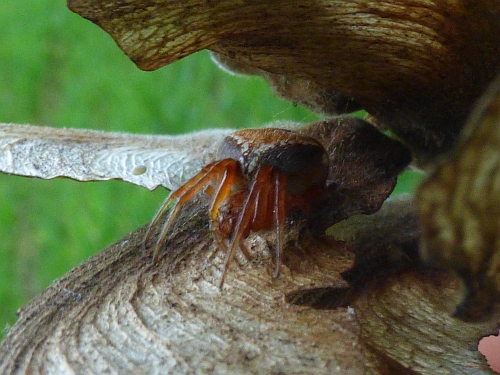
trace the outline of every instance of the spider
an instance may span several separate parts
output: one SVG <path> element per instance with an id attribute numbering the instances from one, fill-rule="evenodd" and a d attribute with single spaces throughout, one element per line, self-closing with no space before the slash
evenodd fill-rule
<path id="1" fill-rule="evenodd" d="M 177 200 L 162 228 L 154 250 L 153 262 L 157 263 L 160 251 L 164 245 L 169 230 L 181 207 L 202 189 L 212 198 L 208 211 L 211 231 L 220 248 L 226 253 L 220 284 L 222 289 L 231 262 L 238 247 L 247 259 L 251 261 L 251 256 L 243 241 L 251 231 L 256 232 L 276 228 L 275 276 L 279 277 L 281 264 L 283 257 L 283 228 L 286 216 L 295 209 L 299 209 L 307 214 L 309 203 L 322 194 L 325 187 L 329 169 L 329 161 L 327 152 L 320 142 L 312 138 L 289 130 L 273 128 L 239 130 L 224 138 L 218 151 L 216 161 L 205 166 L 201 171 L 172 193 L 163 204 L 149 226 L 145 239 L 146 244 L 153 231 L 171 203 Z"/>

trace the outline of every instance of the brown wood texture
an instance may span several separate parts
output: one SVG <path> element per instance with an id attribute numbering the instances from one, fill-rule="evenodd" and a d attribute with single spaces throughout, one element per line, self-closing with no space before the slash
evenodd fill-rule
<path id="1" fill-rule="evenodd" d="M 255 260 L 249 265 L 240 254 L 233 264 L 223 289 L 217 288 L 224 258 L 207 235 L 206 205 L 199 201 L 190 202 L 157 266 L 151 263 L 151 247 L 143 248 L 144 227 L 129 235 L 64 276 L 19 312 L 20 319 L 0 346 L 0 372 L 6 374 L 66 374 L 115 373 L 119 374 L 158 373 L 192 374 L 197 373 L 242 374 L 280 373 L 295 374 L 489 374 L 488 366 L 475 347 L 479 338 L 496 330 L 500 310 L 481 323 L 469 324 L 449 316 L 460 293 L 459 280 L 445 272 L 422 268 L 414 258 L 417 231 L 415 214 L 410 200 L 388 201 L 385 208 L 375 215 L 356 217 L 331 232 L 329 237 L 319 240 L 294 226 L 288 228 L 285 266 L 281 278 L 273 279 L 272 252 L 266 243 L 274 241 L 264 236 L 255 237 L 248 243 Z M 350 248 L 333 237 L 351 242 Z M 361 269 L 359 273 L 351 271 L 354 263 Z"/>
<path id="2" fill-rule="evenodd" d="M 230 68 L 238 65 L 240 71 L 261 72 L 288 98 L 327 112 L 347 110 L 361 106 L 398 134 L 424 159 L 449 149 L 455 142 L 473 105 L 500 69 L 500 3 L 496 0 L 393 0 L 389 1 L 359 0 L 285 0 L 217 1 L 137 0 L 124 2 L 112 0 L 68 0 L 69 8 L 97 24 L 110 34 L 125 53 L 142 69 L 156 69 L 206 47 L 218 53 Z M 345 98 L 351 98 L 356 104 L 351 106 Z"/>

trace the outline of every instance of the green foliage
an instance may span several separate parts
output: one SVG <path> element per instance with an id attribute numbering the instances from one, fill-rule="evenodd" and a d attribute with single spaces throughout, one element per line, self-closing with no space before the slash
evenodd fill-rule
<path id="1" fill-rule="evenodd" d="M 2 40 L 0 51 L 0 122 L 7 122 L 140 133 L 177 134 L 205 128 L 222 127 L 240 128 L 253 127 L 279 119 L 312 122 L 316 117 L 305 110 L 277 98 L 260 78 L 235 77 L 221 71 L 211 62 L 207 52 L 201 52 L 154 72 L 142 72 L 121 52 L 108 35 L 91 23 L 70 12 L 63 2 L 46 0 L 29 1 L 3 0 L 0 6 L 0 33 Z M 83 183 L 67 180 L 44 181 L 0 174 L 0 329 L 16 322 L 15 311 L 49 285 L 52 281 L 100 250 L 151 219 L 167 192 L 160 190 L 151 192 L 139 187 L 116 181 L 93 183 Z"/>

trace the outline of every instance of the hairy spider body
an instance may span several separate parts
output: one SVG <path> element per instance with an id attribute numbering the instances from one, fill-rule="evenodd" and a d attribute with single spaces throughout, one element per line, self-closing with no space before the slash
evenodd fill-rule
<path id="1" fill-rule="evenodd" d="M 278 277 L 283 256 L 283 228 L 286 215 L 295 208 L 307 211 L 308 203 L 324 189 L 329 169 L 328 155 L 323 146 L 315 139 L 284 129 L 267 128 L 236 131 L 224 139 L 219 150 L 216 161 L 208 165 L 169 196 L 151 223 L 146 235 L 147 243 L 152 232 L 170 204 L 177 199 L 160 233 L 154 252 L 154 263 L 158 261 L 159 253 L 165 242 L 169 229 L 181 207 L 202 189 L 213 198 L 208 211 L 210 222 L 210 228 L 219 246 L 226 254 L 224 267 L 220 282 L 222 288 L 229 267 L 238 246 L 247 259 L 252 259 L 243 241 L 251 231 L 256 232 L 276 228 L 275 272 Z M 229 241 L 226 246 L 225 239 Z"/>

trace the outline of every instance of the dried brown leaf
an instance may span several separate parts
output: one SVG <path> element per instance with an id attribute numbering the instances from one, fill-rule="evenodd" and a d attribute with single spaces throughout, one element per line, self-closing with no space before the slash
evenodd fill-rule
<path id="1" fill-rule="evenodd" d="M 383 134 L 370 124 L 363 120 L 352 117 L 341 117 L 337 119 L 312 124 L 299 131 L 320 141 L 325 147 L 329 156 L 330 169 L 327 184 L 329 188 L 329 193 L 315 204 L 312 211 L 314 216 L 312 228 L 318 233 L 322 233 L 327 228 L 340 221 L 355 214 L 371 214 L 377 211 L 395 187 L 398 174 L 411 162 L 411 154 L 408 148 L 399 142 Z"/>
<path id="2" fill-rule="evenodd" d="M 282 278 L 273 280 L 266 232 L 247 240 L 255 261 L 249 265 L 243 257 L 233 264 L 223 292 L 216 288 L 225 259 L 208 235 L 206 205 L 194 200 L 186 206 L 157 268 L 150 264 L 151 253 L 141 247 L 144 231 L 135 232 L 62 278 L 20 312 L 20 320 L 0 346 L 0 372 L 65 373 L 69 372 L 172 373 L 210 372 L 225 373 L 456 374 L 491 373 L 477 351 L 477 339 L 495 331 L 500 315 L 497 306 L 491 306 L 491 314 L 480 323 L 470 324 L 452 318 L 449 313 L 461 292 L 459 280 L 448 272 L 429 269 L 419 263 L 416 248 L 418 229 L 412 203 L 388 202 L 388 209 L 371 216 L 354 217 L 334 227 L 330 237 L 315 240 L 297 221 L 288 228 Z M 276 78 L 278 89 L 297 101 L 338 111 L 343 101 L 360 104 L 424 156 L 439 154 L 453 146 L 475 100 L 500 68 L 500 4 L 496 0 L 376 1 L 250 1 L 245 3 L 229 1 L 158 1 L 68 0 L 70 8 L 104 28 L 142 69 L 154 69 L 205 47 L 251 70 Z M 454 219 L 450 228 L 487 244 L 485 251 L 468 252 L 466 240 L 445 249 L 443 264 L 450 266 L 448 255 L 463 261 L 474 292 L 496 290 L 495 231 L 490 231 L 498 215 L 489 216 L 496 175 L 489 172 L 483 186 L 476 169 L 488 166 L 487 153 L 476 158 L 456 157 L 457 165 L 466 160 L 471 169 L 461 170 L 450 180 L 447 170 L 456 168 L 452 160 L 420 191 L 431 204 L 423 205 L 424 231 L 431 255 L 440 260 L 439 249 L 431 243 L 447 234 L 437 216 Z M 367 131 L 367 142 L 344 136 L 335 144 L 342 152 L 330 170 L 331 195 L 323 207 L 313 208 L 321 221 L 333 222 L 359 211 L 376 210 L 404 162 L 406 151 Z M 488 198 L 475 202 L 481 227 L 476 231 L 460 230 L 472 217 L 455 194 L 433 205 L 441 187 L 448 193 L 460 190 L 455 182 L 470 182 Z M 495 131 L 486 120 L 488 131 L 471 137 L 487 144 Z M 360 167 L 346 178 L 342 162 L 355 168 L 361 159 Z M 468 138 L 462 151 L 478 151 L 477 145 L 468 148 Z M 485 302 L 483 293 L 472 302 Z M 371 151 L 388 142 L 389 148 Z M 329 150 L 332 161 L 337 155 Z"/>
<path id="3" fill-rule="evenodd" d="M 0 346 L 0 372 L 65 374 L 69 372 L 84 373 L 108 371 L 121 373 L 208 372 L 249 374 L 266 372 L 345 374 L 395 374 L 488 373 L 486 363 L 470 343 L 494 331 L 496 319 L 477 325 L 462 324 L 448 315 L 458 291 L 456 279 L 445 273 L 422 269 L 415 257 L 418 231 L 414 209 L 410 201 L 391 201 L 378 214 L 357 216 L 336 226 L 329 237 L 319 240 L 307 233 L 301 221 L 288 224 L 283 272 L 279 279 L 273 279 L 272 252 L 267 243 L 274 243 L 271 232 L 252 236 L 246 241 L 254 260 L 250 264 L 240 255 L 232 266 L 224 290 L 219 290 L 218 285 L 225 258 L 208 234 L 207 202 L 194 199 L 183 209 L 157 267 L 152 264 L 150 250 L 143 249 L 144 229 L 133 233 L 66 275 L 20 311 L 20 319 Z M 391 185 L 408 154 L 407 150 L 357 118 L 311 124 L 300 131 L 319 138 L 327 147 L 331 160 L 330 179 L 332 189 L 371 187 L 386 183 Z M 347 178 L 343 172 L 354 160 L 360 164 Z M 389 169 L 385 157 L 400 158 Z M 433 322 L 428 329 L 421 330 L 421 322 Z"/>
<path id="4" fill-rule="evenodd" d="M 202 49 L 209 48 L 241 71 L 264 72 L 284 96 L 324 112 L 351 110 L 360 106 L 373 114 L 413 148 L 419 156 L 429 157 L 450 149 L 454 144 L 476 99 L 481 95 L 500 67 L 500 3 L 495 0 L 394 0 L 390 1 L 360 0 L 300 1 L 296 0 L 209 1 L 193 0 L 181 2 L 174 0 L 136 0 L 124 2 L 115 0 L 68 0 L 69 8 L 97 24 L 110 34 L 125 53 L 142 69 L 155 69 Z"/>

